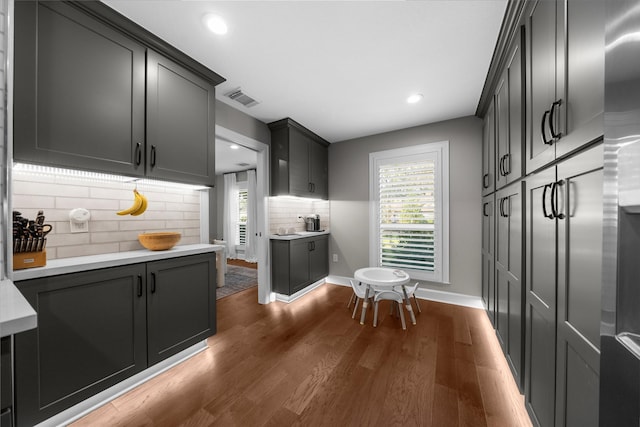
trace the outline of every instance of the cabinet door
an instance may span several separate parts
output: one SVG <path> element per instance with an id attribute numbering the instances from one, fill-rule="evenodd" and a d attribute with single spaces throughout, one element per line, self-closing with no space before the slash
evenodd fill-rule
<path id="1" fill-rule="evenodd" d="M 556 426 L 598 426 L 600 354 L 600 340 L 603 226 L 603 146 L 599 145 L 589 150 L 558 164 L 558 204 L 560 208 L 558 223 L 558 308 L 557 403 Z"/>
<path id="2" fill-rule="evenodd" d="M 511 183 L 519 179 L 523 174 L 523 154 L 525 137 L 524 126 L 525 121 L 524 116 L 525 109 L 523 92 L 525 79 L 523 63 L 523 59 L 524 28 L 520 29 L 515 36 L 511 52 L 511 56 L 507 66 L 508 95 L 509 107 L 508 151 L 504 153 L 505 158 L 503 162 L 502 168 L 506 176 L 507 183 Z"/>
<path id="3" fill-rule="evenodd" d="M 504 187 L 507 182 L 507 171 L 504 163 L 508 160 L 510 152 L 510 141 L 509 143 L 510 134 L 509 130 L 510 126 L 509 119 L 509 89 L 508 72 L 506 69 L 498 83 L 494 98 L 495 106 L 495 153 L 496 175 L 495 184 L 497 189 Z"/>
<path id="4" fill-rule="evenodd" d="M 493 192 L 495 188 L 495 121 L 494 102 L 492 101 L 488 109 L 484 119 L 483 140 L 483 161 L 482 192 L 483 197 Z"/>
<path id="5" fill-rule="evenodd" d="M 585 144 L 594 141 L 603 135 L 604 121 L 604 94 L 605 12 L 606 2 L 598 0 L 565 0 L 560 2 L 559 12 L 560 16 L 558 32 L 559 36 L 558 63 L 565 67 L 559 67 L 558 94 L 563 100 L 559 116 L 560 121 L 559 126 L 563 134 L 556 144 L 556 156 L 560 157 L 573 151 Z"/>
<path id="6" fill-rule="evenodd" d="M 144 174 L 145 108 L 145 52 L 143 47 L 112 28 L 93 19 L 66 3 L 54 2 L 17 1 L 15 7 L 14 154 L 14 160 L 140 176 Z"/>
<path id="7" fill-rule="evenodd" d="M 310 140 L 309 151 L 309 166 L 310 180 L 312 192 L 312 197 L 324 199 L 328 199 L 328 148 L 325 146 Z"/>
<path id="8" fill-rule="evenodd" d="M 215 182 L 215 89 L 211 84 L 172 61 L 152 51 L 147 51 L 147 176 L 168 180 L 213 186 Z"/>
<path id="9" fill-rule="evenodd" d="M 556 1 L 538 0 L 532 6 L 526 23 L 528 40 L 527 69 L 528 88 L 527 95 L 529 109 L 527 125 L 526 166 L 527 173 L 531 173 L 555 159 L 555 147 L 548 128 L 548 123 L 551 107 L 555 100 L 556 64 Z"/>
<path id="10" fill-rule="evenodd" d="M 18 425 L 33 425 L 60 412 L 146 368 L 146 338 L 145 269 L 143 264 L 106 269 L 17 282 L 18 288 L 38 313 L 38 329 L 15 335 L 15 360 L 16 398 L 14 406 Z"/>
<path id="11" fill-rule="evenodd" d="M 495 235 L 494 200 L 494 195 L 483 197 L 482 253 L 482 297 L 489 317 L 492 323 L 495 323 L 495 283 L 494 279 L 495 269 L 495 258 L 494 254 L 495 242 Z"/>
<path id="12" fill-rule="evenodd" d="M 148 361 L 149 366 L 169 357 L 214 334 L 216 330 L 216 314 L 215 256 L 211 254 L 202 254 L 147 263 L 147 282 Z"/>
<path id="13" fill-rule="evenodd" d="M 320 236 L 312 240 L 312 245 L 309 254 L 309 278 L 310 282 L 314 282 L 324 278 L 328 275 L 329 268 L 328 261 L 328 236 Z"/>
<path id="14" fill-rule="evenodd" d="M 298 196 L 308 196 L 312 193 L 311 189 L 309 165 L 310 151 L 310 147 L 313 142 L 305 135 L 296 129 L 292 127 L 289 130 L 289 190 L 291 195 Z"/>
<path id="15" fill-rule="evenodd" d="M 310 259 L 309 254 L 311 247 L 311 239 L 296 239 L 290 241 L 290 291 L 289 295 L 293 294 L 307 286 L 310 282 Z"/>
<path id="16" fill-rule="evenodd" d="M 554 216 L 553 184 L 557 181 L 555 167 L 551 167 L 527 178 L 526 187 L 526 272 L 526 332 L 525 355 L 526 362 L 525 375 L 525 403 L 538 425 L 545 427 L 554 425 L 555 409 L 556 302 L 556 220 Z"/>
<path id="17" fill-rule="evenodd" d="M 524 323 L 523 319 L 524 305 L 522 285 L 522 242 L 523 218 L 522 205 L 523 183 L 519 182 L 511 185 L 497 193 L 496 202 L 496 270 L 495 276 L 496 284 L 496 327 L 500 341 L 517 383 L 521 390 L 524 386 L 523 367 Z"/>

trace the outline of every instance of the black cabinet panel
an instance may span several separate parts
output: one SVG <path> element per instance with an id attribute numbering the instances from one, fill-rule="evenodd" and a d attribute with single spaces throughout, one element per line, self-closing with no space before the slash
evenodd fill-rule
<path id="1" fill-rule="evenodd" d="M 162 179 L 215 185 L 215 88 L 211 84 L 172 61 L 152 51 L 147 51 L 147 175 Z"/>
<path id="2" fill-rule="evenodd" d="M 284 119 L 269 124 L 272 138 L 271 145 L 271 196 L 290 195 L 301 197 L 328 199 L 328 142 L 313 133 L 291 119 Z"/>
<path id="3" fill-rule="evenodd" d="M 145 48 L 108 26 L 97 22 L 68 4 L 60 2 L 45 2 L 17 1 L 15 8 L 16 21 L 15 46 L 14 158 L 19 161 L 49 164 L 137 175 L 144 174 L 144 165 L 137 153 L 138 145 L 145 142 L 144 114 Z"/>
<path id="4" fill-rule="evenodd" d="M 210 254 L 206 254 L 147 263 L 147 275 L 148 357 L 150 366 L 214 334 L 216 329 L 215 292 L 215 257 Z"/>
<path id="5" fill-rule="evenodd" d="M 272 268 L 272 288 L 275 292 L 285 295 L 291 295 L 303 289 L 313 283 L 327 276 L 329 271 L 328 260 L 328 235 L 288 240 L 271 240 Z"/>
<path id="6" fill-rule="evenodd" d="M 15 408 L 17 426 L 33 425 L 144 369 L 146 365 L 146 304 L 143 292 L 145 270 L 144 265 L 129 266 L 18 282 L 17 286 L 38 314 L 38 328 L 15 336 L 16 395 Z"/>

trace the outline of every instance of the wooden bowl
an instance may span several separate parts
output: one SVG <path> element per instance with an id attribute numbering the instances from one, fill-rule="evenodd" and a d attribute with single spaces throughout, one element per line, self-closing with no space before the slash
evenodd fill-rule
<path id="1" fill-rule="evenodd" d="M 171 248 L 179 241 L 181 237 L 181 233 L 177 232 L 152 232 L 150 233 L 143 233 L 138 235 L 138 239 L 141 244 L 146 248 L 153 251 L 167 250 Z"/>

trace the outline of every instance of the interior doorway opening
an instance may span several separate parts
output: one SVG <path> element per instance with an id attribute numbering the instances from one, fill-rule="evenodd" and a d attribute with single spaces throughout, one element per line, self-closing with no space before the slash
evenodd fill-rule
<path id="1" fill-rule="evenodd" d="M 216 145 L 225 145 L 234 144 L 242 148 L 254 151 L 257 157 L 255 165 L 256 181 L 255 191 L 256 197 L 256 223 L 252 232 L 255 238 L 255 257 L 257 261 L 258 295 L 258 302 L 265 305 L 271 301 L 270 267 L 268 257 L 269 242 L 268 231 L 269 220 L 268 215 L 269 173 L 269 146 L 266 144 L 216 124 Z M 219 207 L 220 195 L 224 190 L 221 185 L 216 185 L 215 196 L 210 199 L 210 209 L 209 240 L 221 238 L 221 220 Z M 216 163 L 223 159 L 216 158 Z M 221 153 L 216 155 L 221 158 Z M 227 241 L 227 245 L 232 244 Z"/>

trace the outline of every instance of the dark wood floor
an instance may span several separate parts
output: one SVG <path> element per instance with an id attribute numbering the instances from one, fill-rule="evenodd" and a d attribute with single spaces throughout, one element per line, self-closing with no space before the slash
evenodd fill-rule
<path id="1" fill-rule="evenodd" d="M 72 426 L 296 426 L 531 426 L 529 419 L 485 313 L 481 310 L 421 300 L 422 313 L 417 316 L 417 326 L 408 325 L 408 331 L 402 331 L 399 319 L 389 316 L 388 305 L 381 306 L 382 323 L 375 329 L 371 326 L 372 312 L 368 314 L 366 326 L 352 319 L 346 303 L 351 293 L 350 288 L 326 284 L 291 304 L 274 303 L 262 306 L 257 304 L 257 289 L 251 289 L 218 301 L 218 333 L 210 339 L 208 349 L 93 412 Z"/>
<path id="2" fill-rule="evenodd" d="M 257 263 L 252 263 L 245 261 L 241 259 L 228 259 L 227 262 L 228 265 L 233 265 L 245 267 L 255 269 L 257 269 Z"/>

